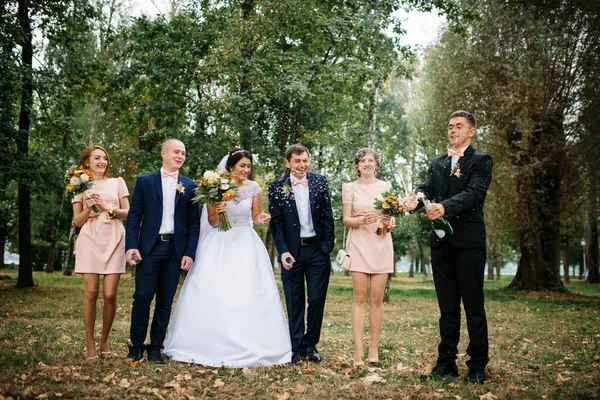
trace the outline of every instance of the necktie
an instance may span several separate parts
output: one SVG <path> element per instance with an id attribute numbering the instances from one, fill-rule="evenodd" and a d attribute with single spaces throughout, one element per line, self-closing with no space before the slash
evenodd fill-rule
<path id="1" fill-rule="evenodd" d="M 456 156 L 463 157 L 464 155 L 464 151 L 460 149 L 457 150 L 453 149 L 448 149 L 448 157 L 452 157 L 454 155 L 458 155 Z"/>
<path id="2" fill-rule="evenodd" d="M 166 177 L 172 177 L 172 178 L 177 180 L 178 178 L 178 171 L 177 171 L 170 173 L 164 170 L 161 170 L 161 174 L 163 178 Z"/>
<path id="3" fill-rule="evenodd" d="M 294 186 L 300 184 L 307 186 L 308 182 L 309 181 L 305 178 L 301 179 L 301 180 L 294 177 L 292 177 L 292 183 Z"/>

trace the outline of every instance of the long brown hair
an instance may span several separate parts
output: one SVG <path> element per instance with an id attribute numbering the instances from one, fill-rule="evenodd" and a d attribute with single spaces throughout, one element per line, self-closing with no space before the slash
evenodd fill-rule
<path id="1" fill-rule="evenodd" d="M 87 147 L 83 151 L 80 158 L 79 165 L 89 169 L 89 164 L 88 160 L 92 152 L 97 149 L 103 151 L 107 157 L 108 163 L 103 176 L 105 178 L 110 178 L 110 168 L 111 164 L 109 155 L 105 148 L 96 144 L 92 144 Z"/>

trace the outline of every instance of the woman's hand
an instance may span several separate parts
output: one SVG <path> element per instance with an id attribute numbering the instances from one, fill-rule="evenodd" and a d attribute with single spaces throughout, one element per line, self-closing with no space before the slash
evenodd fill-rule
<path id="1" fill-rule="evenodd" d="M 374 223 L 378 221 L 380 215 L 376 213 L 365 213 L 363 216 L 363 223 L 364 225 L 368 225 Z"/>
<path id="2" fill-rule="evenodd" d="M 271 215 L 269 213 L 265 212 L 261 212 L 257 218 L 260 224 L 267 226 L 269 225 L 271 219 Z"/>
<path id="3" fill-rule="evenodd" d="M 226 203 L 224 202 L 217 202 L 214 204 L 215 210 L 217 213 L 221 213 L 226 211 Z"/>
<path id="4" fill-rule="evenodd" d="M 383 224 L 387 225 L 391 225 L 391 217 L 392 216 L 383 214 L 381 215 L 380 216 L 380 220 Z"/>
<path id="5" fill-rule="evenodd" d="M 90 208 L 96 205 L 96 197 L 100 197 L 96 194 L 88 193 L 86 190 L 82 195 L 83 203 L 86 205 Z"/>

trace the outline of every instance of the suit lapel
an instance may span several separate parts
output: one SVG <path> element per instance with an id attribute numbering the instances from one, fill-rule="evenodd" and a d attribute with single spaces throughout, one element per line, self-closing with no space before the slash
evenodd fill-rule
<path id="1" fill-rule="evenodd" d="M 317 189 L 317 183 L 312 173 L 307 173 L 308 186 L 309 194 L 309 204 L 311 208 L 311 212 L 312 211 L 316 196 Z"/>
<path id="2" fill-rule="evenodd" d="M 162 207 L 163 201 L 162 181 L 162 180 L 160 170 L 154 173 L 154 180 L 153 178 L 156 188 L 157 192 L 158 192 L 161 203 L 161 207 Z"/>
<path id="3" fill-rule="evenodd" d="M 291 191 L 291 195 L 289 196 L 282 197 L 283 200 L 287 201 L 292 209 L 293 213 L 299 221 L 298 212 L 293 190 L 293 187 L 291 183 L 291 178 L 289 172 L 288 174 L 284 176 L 284 178 L 282 186 L 282 193 L 285 186 L 289 187 Z"/>
<path id="4" fill-rule="evenodd" d="M 179 187 L 179 185 L 183 185 L 183 177 L 181 173 L 179 173 L 178 176 L 177 185 L 176 183 L 175 202 L 175 206 L 174 207 L 176 208 L 179 201 L 179 199 L 183 196 L 177 191 L 177 187 Z"/>

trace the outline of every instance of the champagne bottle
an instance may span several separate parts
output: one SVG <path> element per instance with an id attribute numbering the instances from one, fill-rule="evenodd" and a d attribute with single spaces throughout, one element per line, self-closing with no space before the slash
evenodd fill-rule
<path id="1" fill-rule="evenodd" d="M 433 230 L 440 240 L 445 241 L 452 237 L 454 233 L 452 228 L 450 224 L 444 216 L 440 217 L 435 220 L 431 221 Z M 422 196 L 422 200 L 426 208 L 432 203 L 428 200 L 426 196 Z"/>

